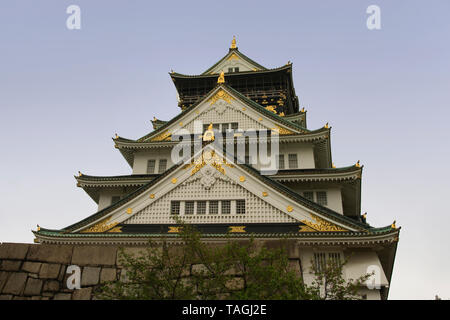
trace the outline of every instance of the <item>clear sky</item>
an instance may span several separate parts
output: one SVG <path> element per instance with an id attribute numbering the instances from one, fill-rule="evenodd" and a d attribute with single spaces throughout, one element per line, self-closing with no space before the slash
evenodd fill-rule
<path id="1" fill-rule="evenodd" d="M 0 153 L 0 242 L 33 242 L 32 230 L 39 224 L 47 228 L 63 228 L 95 212 L 97 206 L 82 189 L 76 187 L 73 175 L 79 170 L 91 175 L 110 175 L 131 174 L 131 169 L 110 140 L 116 132 L 123 137 L 138 138 L 152 130 L 150 118 L 169 120 L 178 113 L 175 88 L 168 74 L 172 70 L 187 74 L 200 74 L 227 53 L 232 36 L 236 34 L 239 50 L 268 68 L 278 67 L 292 61 L 295 88 L 301 104 L 308 110 L 308 128 L 315 129 L 329 122 L 332 127 L 333 161 L 337 167 L 351 165 L 360 160 L 363 165 L 362 212 L 368 211 L 367 222 L 378 227 L 389 225 L 394 220 L 402 227 L 390 292 L 390 299 L 433 299 L 435 294 L 450 300 L 449 208 L 450 188 L 449 152 L 450 82 L 450 1 L 375 0 L 311 1 L 132 1 L 42 0 L 38 1 L 2 0 L 0 4 L 0 135 L 2 139 Z M 66 8 L 74 3 L 81 8 L 81 30 L 68 30 Z M 373 3 L 381 8 L 381 30 L 368 30 L 366 8 Z"/>

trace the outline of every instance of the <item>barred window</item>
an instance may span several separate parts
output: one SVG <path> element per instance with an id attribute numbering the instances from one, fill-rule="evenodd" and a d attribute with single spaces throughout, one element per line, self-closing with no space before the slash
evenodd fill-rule
<path id="1" fill-rule="evenodd" d="M 238 123 L 236 122 L 232 123 L 231 124 L 231 129 L 233 130 L 237 130 L 238 128 Z"/>
<path id="2" fill-rule="evenodd" d="M 284 154 L 279 154 L 278 157 L 278 167 L 279 171 L 281 169 L 285 169 Z"/>
<path id="3" fill-rule="evenodd" d="M 159 173 L 163 173 L 166 169 L 167 165 L 167 159 L 160 159 L 159 162 Z"/>
<path id="4" fill-rule="evenodd" d="M 329 253 L 328 257 L 330 262 L 333 266 L 339 266 L 340 264 L 340 253 L 336 252 L 332 253 Z"/>
<path id="5" fill-rule="evenodd" d="M 236 203 L 236 213 L 239 214 L 245 214 L 245 200 L 237 200 Z"/>
<path id="6" fill-rule="evenodd" d="M 320 192 L 316 192 L 317 203 L 321 205 L 327 205 L 327 193 L 324 191 L 318 191 Z"/>
<path id="7" fill-rule="evenodd" d="M 230 214 L 231 212 L 231 201 L 229 200 L 222 200 L 221 203 L 221 213 L 224 214 Z"/>
<path id="8" fill-rule="evenodd" d="M 155 169 L 156 161 L 154 160 L 148 160 L 147 163 L 147 174 L 151 174 L 155 173 Z"/>
<path id="9" fill-rule="evenodd" d="M 325 270 L 326 264 L 326 254 L 324 253 L 314 253 L 314 263 L 316 271 L 321 272 Z"/>
<path id="10" fill-rule="evenodd" d="M 197 214 L 206 214 L 206 201 L 198 201 L 197 204 Z"/>
<path id="11" fill-rule="evenodd" d="M 112 196 L 111 203 L 112 204 L 116 203 L 116 202 L 120 201 L 121 197 L 119 196 Z"/>
<path id="12" fill-rule="evenodd" d="M 186 201 L 185 204 L 185 214 L 189 215 L 194 214 L 194 201 Z"/>
<path id="13" fill-rule="evenodd" d="M 303 196 L 307 199 L 311 201 L 314 201 L 314 195 L 312 191 L 305 191 L 304 193 L 303 191 Z"/>
<path id="14" fill-rule="evenodd" d="M 209 214 L 218 214 L 218 201 L 210 201 L 209 204 Z"/>
<path id="15" fill-rule="evenodd" d="M 298 165 L 297 154 L 289 154 L 288 156 L 289 164 L 289 168 L 292 169 L 298 168 Z"/>
<path id="16" fill-rule="evenodd" d="M 171 201 L 171 214 L 177 215 L 180 214 L 180 201 Z"/>

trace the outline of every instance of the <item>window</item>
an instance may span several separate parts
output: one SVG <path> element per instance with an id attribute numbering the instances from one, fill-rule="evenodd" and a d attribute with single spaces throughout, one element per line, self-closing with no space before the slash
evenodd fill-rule
<path id="1" fill-rule="evenodd" d="M 233 68 L 231 67 L 229 68 L 228 69 L 228 73 L 232 73 L 233 72 Z"/>
<path id="2" fill-rule="evenodd" d="M 237 130 L 238 128 L 238 123 L 236 122 L 232 123 L 231 124 L 231 129 L 233 130 Z"/>
<path id="3" fill-rule="evenodd" d="M 288 155 L 289 163 L 289 168 L 292 169 L 298 168 L 297 154 L 290 154 Z"/>
<path id="4" fill-rule="evenodd" d="M 245 214 L 245 200 L 237 200 L 236 203 L 236 214 Z"/>
<path id="5" fill-rule="evenodd" d="M 326 254 L 324 253 L 314 253 L 314 261 L 315 267 L 317 271 L 321 272 L 325 269 L 326 265 Z"/>
<path id="6" fill-rule="evenodd" d="M 224 214 L 230 214 L 231 212 L 231 201 L 229 200 L 222 200 L 221 203 L 221 213 Z"/>
<path id="7" fill-rule="evenodd" d="M 311 191 L 305 191 L 307 192 L 303 192 L 303 196 L 307 199 L 311 201 L 314 201 L 314 193 Z"/>
<path id="8" fill-rule="evenodd" d="M 239 67 L 235 67 L 234 70 L 234 72 L 239 72 Z"/>
<path id="9" fill-rule="evenodd" d="M 154 160 L 148 160 L 147 165 L 147 174 L 151 174 L 155 173 L 155 169 L 156 161 Z"/>
<path id="10" fill-rule="evenodd" d="M 171 214 L 178 215 L 180 212 L 180 202 L 178 201 L 171 201 Z"/>
<path id="11" fill-rule="evenodd" d="M 113 204 L 119 201 L 120 201 L 121 197 L 119 196 L 112 196 L 111 204 Z"/>
<path id="12" fill-rule="evenodd" d="M 209 214 L 218 214 L 218 201 L 210 201 L 209 204 Z"/>
<path id="13" fill-rule="evenodd" d="M 327 204 L 327 193 L 324 191 L 320 191 L 316 192 L 316 201 L 318 204 L 326 206 Z"/>
<path id="14" fill-rule="evenodd" d="M 185 213 L 186 215 L 190 215 L 194 214 L 194 201 L 186 201 L 185 204 Z"/>
<path id="15" fill-rule="evenodd" d="M 278 167 L 279 171 L 281 169 L 285 169 L 284 156 L 284 154 L 279 154 L 278 157 Z"/>
<path id="16" fill-rule="evenodd" d="M 340 253 L 338 252 L 331 252 L 327 253 L 321 252 L 319 253 L 314 253 L 314 263 L 315 267 L 319 272 L 324 271 L 325 267 L 327 267 L 327 265 L 336 266 L 340 265 L 341 262 L 340 257 Z"/>
<path id="17" fill-rule="evenodd" d="M 197 204 L 197 214 L 206 214 L 206 201 L 198 201 Z"/>
<path id="18" fill-rule="evenodd" d="M 160 159 L 159 162 L 159 173 L 163 173 L 166 169 L 167 165 L 167 159 Z"/>
<path id="19" fill-rule="evenodd" d="M 335 266 L 337 266 L 339 265 L 341 261 L 340 260 L 340 253 L 336 252 L 332 253 L 329 253 L 328 257 L 331 264 Z"/>

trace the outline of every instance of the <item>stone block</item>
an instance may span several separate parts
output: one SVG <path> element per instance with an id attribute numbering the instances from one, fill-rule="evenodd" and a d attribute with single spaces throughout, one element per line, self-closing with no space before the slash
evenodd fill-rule
<path id="1" fill-rule="evenodd" d="M 192 264 L 191 272 L 192 274 L 207 273 L 208 271 L 208 269 L 204 266 L 206 265 L 200 264 L 194 264 L 193 266 Z"/>
<path id="2" fill-rule="evenodd" d="M 147 252 L 146 248 L 144 247 L 125 247 L 123 251 L 126 254 L 131 255 L 134 257 L 138 257 L 146 254 Z M 123 264 L 121 260 L 122 256 L 121 251 L 119 250 L 117 250 L 116 259 L 116 265 L 119 266 L 123 266 Z M 155 248 L 155 250 L 160 250 L 159 248 Z"/>
<path id="3" fill-rule="evenodd" d="M 91 300 L 92 287 L 88 287 L 86 288 L 82 288 L 74 291 L 72 299 L 75 300 Z"/>
<path id="4" fill-rule="evenodd" d="M 5 271 L 0 271 L 0 292 L 1 294 L 2 290 L 6 283 L 9 275 L 10 275 L 10 273 Z"/>
<path id="5" fill-rule="evenodd" d="M 43 263 L 40 269 L 39 276 L 42 279 L 57 279 L 59 275 L 60 268 L 60 264 L 53 264 Z"/>
<path id="6" fill-rule="evenodd" d="M 27 278 L 27 274 L 25 273 L 20 272 L 16 273 L 11 273 L 3 289 L 2 293 L 7 294 L 19 295 L 23 292 Z"/>
<path id="7" fill-rule="evenodd" d="M 50 292 L 43 292 L 42 295 L 43 297 L 52 298 L 55 294 L 56 293 Z"/>
<path id="8" fill-rule="evenodd" d="M 41 296 L 33 296 L 32 295 L 31 300 L 41 300 Z"/>
<path id="9" fill-rule="evenodd" d="M 71 300 L 71 296 L 73 296 L 69 293 L 58 293 L 54 296 L 53 300 Z"/>
<path id="10" fill-rule="evenodd" d="M 115 268 L 102 268 L 100 276 L 100 282 L 103 283 L 108 281 L 112 281 L 116 280 L 117 276 L 117 272 Z"/>
<path id="11" fill-rule="evenodd" d="M 85 286 L 96 285 L 99 283 L 100 276 L 100 272 L 101 268 L 99 267 L 84 267 L 83 269 L 81 281 L 81 286 Z"/>
<path id="12" fill-rule="evenodd" d="M 28 278 L 25 288 L 24 293 L 24 295 L 28 296 L 32 296 L 39 295 L 41 292 L 43 284 L 43 281 L 39 279 Z"/>
<path id="13" fill-rule="evenodd" d="M 244 279 L 239 277 L 236 277 L 231 279 L 226 282 L 226 287 L 231 290 L 239 290 L 243 288 L 244 284 Z"/>
<path id="14" fill-rule="evenodd" d="M 13 296 L 11 295 L 0 295 L 0 300 L 12 300 Z"/>
<path id="15" fill-rule="evenodd" d="M 54 280 L 47 280 L 44 284 L 43 291 L 45 291 L 54 292 L 59 291 L 60 287 L 60 283 L 58 281 Z"/>
<path id="16" fill-rule="evenodd" d="M 7 271 L 19 271 L 22 263 L 22 261 L 18 260 L 2 260 L 0 263 L 0 270 Z"/>
<path id="17" fill-rule="evenodd" d="M 72 264 L 81 265 L 97 265 L 114 266 L 116 262 L 117 247 L 107 246 L 79 246 L 74 248 L 72 260 Z"/>
<path id="18" fill-rule="evenodd" d="M 67 266 L 63 265 L 62 264 L 58 278 L 59 281 L 62 281 L 64 278 L 66 274 Z"/>
<path id="19" fill-rule="evenodd" d="M 38 262 L 33 262 L 25 261 L 22 266 L 22 270 L 26 272 L 38 274 L 42 263 Z"/>
<path id="20" fill-rule="evenodd" d="M 29 244 L 11 243 L 4 243 L 0 244 L 0 259 L 11 259 L 24 260 L 27 254 L 29 246 L 31 246 Z"/>
<path id="21" fill-rule="evenodd" d="M 27 260 L 35 261 L 39 261 L 53 263 L 66 264 L 70 264 L 72 256 L 73 247 L 68 245 L 59 245 L 39 244 L 31 245 L 27 256 Z"/>

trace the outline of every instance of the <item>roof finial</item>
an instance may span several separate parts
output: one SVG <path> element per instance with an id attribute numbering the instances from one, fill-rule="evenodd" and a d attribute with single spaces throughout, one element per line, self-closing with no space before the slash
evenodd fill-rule
<path id="1" fill-rule="evenodd" d="M 329 123 L 327 122 L 324 127 L 327 129 L 329 128 Z"/>
<path id="2" fill-rule="evenodd" d="M 119 138 L 117 133 L 115 133 L 115 139 L 118 139 Z"/>
<path id="3" fill-rule="evenodd" d="M 217 83 L 224 83 L 225 81 L 224 77 L 224 73 L 223 70 L 220 74 L 219 78 L 218 79 Z"/>
<path id="4" fill-rule="evenodd" d="M 354 165 L 359 168 L 360 166 L 360 160 L 358 160 L 356 164 Z"/>
<path id="5" fill-rule="evenodd" d="M 79 177 L 83 176 L 82 175 L 82 174 L 79 170 L 78 173 Z"/>
<path id="6" fill-rule="evenodd" d="M 305 112 L 305 108 L 303 107 L 301 111 L 302 112 L 304 113 Z"/>
<path id="7" fill-rule="evenodd" d="M 233 39 L 231 43 L 230 49 L 236 49 L 237 48 L 236 45 L 236 39 L 234 35 L 233 38 Z"/>
<path id="8" fill-rule="evenodd" d="M 396 229 L 396 225 L 394 224 L 396 224 L 396 220 L 395 219 L 391 225 L 391 228 L 394 229 Z"/>

